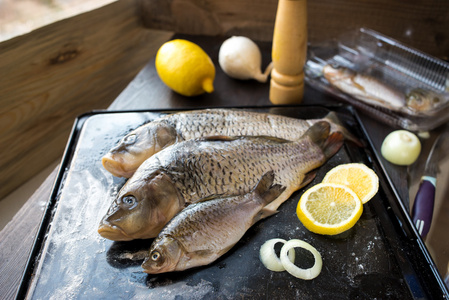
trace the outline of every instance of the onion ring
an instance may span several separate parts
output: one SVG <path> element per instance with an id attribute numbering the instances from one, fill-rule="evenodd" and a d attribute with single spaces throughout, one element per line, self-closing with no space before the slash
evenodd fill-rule
<path id="1" fill-rule="evenodd" d="M 261 246 L 260 251 L 260 259 L 263 265 L 268 269 L 272 271 L 279 272 L 284 271 L 285 269 L 280 259 L 275 252 L 274 247 L 276 243 L 283 243 L 285 246 L 286 240 L 278 238 L 274 238 L 267 241 Z M 292 248 L 293 251 L 288 251 L 288 258 L 293 263 L 295 259 L 295 252 Z"/>
<path id="2" fill-rule="evenodd" d="M 280 259 L 281 262 L 286 271 L 292 275 L 298 278 L 306 280 L 310 280 L 316 278 L 320 274 L 322 267 L 322 259 L 320 253 L 312 246 L 306 242 L 296 239 L 292 239 L 285 243 L 281 250 Z M 314 257 L 315 261 L 314 265 L 310 268 L 304 269 L 297 267 L 294 263 L 290 261 L 287 255 L 292 249 L 297 247 L 305 249 L 311 252 Z"/>

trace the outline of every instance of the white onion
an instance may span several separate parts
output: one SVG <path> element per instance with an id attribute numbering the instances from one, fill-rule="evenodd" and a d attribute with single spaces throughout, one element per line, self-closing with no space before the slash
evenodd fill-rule
<path id="1" fill-rule="evenodd" d="M 409 131 L 403 130 L 396 130 L 387 135 L 382 144 L 381 149 L 382 156 L 388 161 L 394 164 L 401 165 L 405 166 L 410 165 L 416 161 L 421 151 L 421 144 L 417 136 Z"/>
<path id="2" fill-rule="evenodd" d="M 280 272 L 285 270 L 279 258 L 276 254 L 274 248 L 275 244 L 280 243 L 284 244 L 287 242 L 284 240 L 279 238 L 275 238 L 267 241 L 261 246 L 260 251 L 260 259 L 264 266 L 271 271 Z M 288 258 L 293 263 L 295 259 L 295 252 L 292 248 L 292 251 L 288 251 Z"/>
<path id="3" fill-rule="evenodd" d="M 280 260 L 286 271 L 292 275 L 298 278 L 306 280 L 310 280 L 317 277 L 321 271 L 322 267 L 322 259 L 320 254 L 314 247 L 307 243 L 301 240 L 293 239 L 285 243 L 281 250 Z M 315 261 L 314 265 L 310 268 L 304 269 L 298 267 L 292 262 L 288 259 L 287 253 L 297 247 L 302 248 L 307 250 L 311 252 L 314 257 Z"/>
<path id="4" fill-rule="evenodd" d="M 234 36 L 224 41 L 219 50 L 219 64 L 223 71 L 230 77 L 241 80 L 254 79 L 260 82 L 266 82 L 269 75 L 273 67 L 271 62 L 263 74 L 261 71 L 262 57 L 259 47 L 249 38 L 242 36 Z"/>

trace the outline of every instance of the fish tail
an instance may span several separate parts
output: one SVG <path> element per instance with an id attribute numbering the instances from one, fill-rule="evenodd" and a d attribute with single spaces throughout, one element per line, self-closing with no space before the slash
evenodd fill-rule
<path id="1" fill-rule="evenodd" d="M 335 132 L 329 135 L 330 131 L 330 124 L 325 121 L 320 121 L 315 124 L 311 127 L 308 130 L 305 134 L 308 135 L 311 140 L 321 148 L 325 156 L 326 160 L 333 156 L 341 147 L 343 143 L 343 134 L 339 132 Z"/>
<path id="2" fill-rule="evenodd" d="M 335 124 L 337 132 L 341 132 L 346 140 L 353 142 L 356 146 L 362 147 L 364 146 L 362 142 L 359 139 L 343 126 L 336 112 L 333 111 L 329 113 L 324 117 L 324 120 L 328 120 L 331 124 Z"/>

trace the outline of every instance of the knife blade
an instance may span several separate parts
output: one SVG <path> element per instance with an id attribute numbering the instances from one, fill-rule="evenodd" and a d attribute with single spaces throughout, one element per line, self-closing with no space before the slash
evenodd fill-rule
<path id="1" fill-rule="evenodd" d="M 421 178 L 420 185 L 416 194 L 414 203 L 412 209 L 412 220 L 422 238 L 425 239 L 430 229 L 433 215 L 436 187 L 436 180 L 439 169 L 439 162 L 444 152 L 448 150 L 447 147 L 448 133 L 441 133 L 434 142 L 428 156 L 425 166 L 423 175 Z"/>

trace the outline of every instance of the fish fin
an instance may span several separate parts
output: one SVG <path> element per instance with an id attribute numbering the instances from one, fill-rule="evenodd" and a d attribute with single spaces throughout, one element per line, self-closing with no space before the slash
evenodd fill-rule
<path id="1" fill-rule="evenodd" d="M 179 136 L 177 131 L 176 128 L 167 122 L 159 121 L 161 122 L 155 123 L 155 135 L 157 146 L 159 146 L 161 150 L 177 142 Z"/>
<path id="2" fill-rule="evenodd" d="M 259 195 L 264 205 L 265 206 L 274 201 L 285 191 L 286 187 L 276 184 L 273 185 L 275 175 L 273 171 L 269 171 L 263 175 L 261 179 L 257 185 L 254 189 L 254 192 Z M 262 219 L 270 216 L 277 213 L 277 210 L 270 209 L 263 207 L 255 216 L 252 221 L 252 225 Z"/>
<path id="3" fill-rule="evenodd" d="M 280 143 L 284 143 L 291 142 L 291 141 L 286 139 L 270 136 L 258 135 L 260 136 L 230 136 L 219 135 L 215 136 L 210 136 L 198 138 L 198 140 L 209 141 L 232 141 L 245 138 L 263 138 L 274 141 Z"/>
<path id="4" fill-rule="evenodd" d="M 230 136 L 220 135 L 216 135 L 214 136 L 208 136 L 199 138 L 196 140 L 209 141 L 231 141 L 236 140 L 242 137 L 238 136 Z"/>
<path id="5" fill-rule="evenodd" d="M 356 74 L 355 73 L 353 77 L 351 77 L 351 81 L 354 86 L 361 91 L 366 93 L 366 90 L 364 86 L 356 82 L 355 78 Z"/>
<path id="6" fill-rule="evenodd" d="M 213 194 L 215 195 L 211 195 L 200 199 L 194 202 L 196 203 L 194 204 L 208 201 L 215 199 L 230 197 L 229 195 L 223 194 Z"/>
<path id="7" fill-rule="evenodd" d="M 263 138 L 279 143 L 288 143 L 292 141 L 286 139 L 272 136 L 256 136 L 259 137 Z"/>
<path id="8" fill-rule="evenodd" d="M 353 142 L 356 146 L 363 147 L 364 147 L 364 144 L 354 135 L 347 129 L 344 127 L 339 118 L 336 112 L 333 111 L 329 113 L 324 117 L 325 120 L 329 120 L 331 124 L 335 124 L 337 128 L 336 132 L 337 131 L 342 133 L 346 141 L 347 140 Z"/>
<path id="9" fill-rule="evenodd" d="M 309 137 L 312 141 L 312 142 L 316 144 L 321 148 L 323 148 L 327 137 L 329 136 L 330 130 L 330 126 L 329 122 L 323 121 L 319 121 L 312 126 L 306 131 L 304 135 Z"/>
<path id="10" fill-rule="evenodd" d="M 290 195 L 297 190 L 298 190 L 309 184 L 315 177 L 316 175 L 316 171 L 314 170 L 307 173 L 301 183 L 299 187 L 297 188 L 289 189 L 291 190 L 285 194 Z M 263 208 L 270 211 L 275 211 L 281 205 L 291 197 L 287 197 L 283 196 L 285 197 L 279 197 L 270 203 L 269 203 Z"/>
<path id="11" fill-rule="evenodd" d="M 329 135 L 330 131 L 330 124 L 325 121 L 321 121 L 316 123 L 306 131 L 305 135 L 307 135 L 311 140 L 314 143 L 322 150 L 326 160 L 333 156 L 341 147 L 343 143 L 343 134 L 339 132 L 335 132 Z"/>
<path id="12" fill-rule="evenodd" d="M 210 250 L 208 249 L 204 249 L 202 250 L 198 250 L 194 252 L 194 256 L 196 257 L 208 257 L 212 254 L 214 253 Z M 188 256 L 191 258 L 193 257 L 193 255 Z"/>
<path id="13" fill-rule="evenodd" d="M 311 182 L 313 181 L 313 180 L 316 176 L 316 171 L 314 170 L 309 172 L 305 175 L 305 176 L 299 188 L 300 189 L 307 185 Z"/>
<path id="14" fill-rule="evenodd" d="M 326 158 L 326 160 L 333 156 L 333 155 L 337 153 L 343 144 L 343 137 L 342 133 L 338 132 L 335 132 L 330 135 L 326 140 L 322 148 L 324 154 Z"/>
<path id="15" fill-rule="evenodd" d="M 286 189 L 285 187 L 278 184 L 273 184 L 275 176 L 274 172 L 272 171 L 268 171 L 270 172 L 265 173 L 260 180 L 254 189 L 254 192 L 260 196 L 264 204 L 266 205 L 278 198 L 281 193 Z"/>

